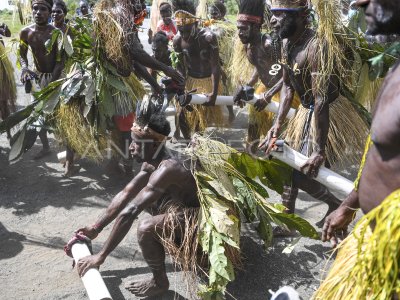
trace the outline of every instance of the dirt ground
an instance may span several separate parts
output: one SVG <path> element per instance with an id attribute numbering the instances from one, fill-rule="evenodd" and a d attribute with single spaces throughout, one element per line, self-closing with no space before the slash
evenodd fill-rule
<path id="1" fill-rule="evenodd" d="M 20 300 L 87 299 L 84 287 L 81 280 L 71 266 L 72 260 L 63 253 L 63 246 L 72 236 L 73 231 L 81 226 L 93 224 L 97 218 L 110 202 L 112 198 L 131 178 L 107 176 L 104 165 L 97 165 L 85 160 L 78 161 L 82 167 L 78 175 L 70 178 L 63 177 L 63 167 L 57 160 L 56 154 L 64 150 L 52 136 L 51 141 L 52 155 L 36 162 L 33 157 L 41 148 L 39 140 L 32 150 L 25 154 L 21 160 L 11 166 L 8 162 L 9 145 L 6 138 L 4 134 L 0 138 L 0 237 L 0 299 L 16 299 Z M 244 269 L 237 272 L 237 279 L 228 287 L 228 299 L 251 300 L 262 300 L 270 298 L 269 290 L 275 290 L 284 285 L 289 285 L 297 289 L 303 299 L 309 299 L 319 284 L 330 248 L 328 244 L 308 239 L 301 239 L 291 254 L 283 254 L 282 250 L 288 245 L 291 239 L 276 239 L 268 252 L 264 251 L 250 224 L 244 224 L 242 242 Z M 150 272 L 144 261 L 136 239 L 136 220 L 130 232 L 101 268 L 101 273 L 114 300 L 127 299 L 136 299 L 123 288 L 127 280 L 150 277 Z M 301 192 L 295 211 L 313 224 L 321 219 L 328 207 Z M 174 265 L 167 259 L 168 275 L 170 279 L 170 291 L 164 296 L 156 299 L 190 299 L 181 273 L 175 270 Z M 226 138 L 243 138 L 247 120 L 247 113 L 237 111 L 238 115 L 231 129 L 224 130 L 221 135 Z M 109 225 L 93 243 L 94 252 L 98 252 L 111 230 Z M 18 85 L 18 105 L 23 106 L 29 102 L 29 96 L 25 94 L 23 87 Z M 271 193 L 271 201 L 279 201 L 278 195 Z M 354 170 L 349 167 L 347 171 L 354 177 Z M 140 166 L 134 165 L 136 171 Z"/>

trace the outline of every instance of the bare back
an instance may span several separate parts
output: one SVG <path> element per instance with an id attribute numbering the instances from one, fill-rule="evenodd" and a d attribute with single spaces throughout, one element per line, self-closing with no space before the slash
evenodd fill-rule
<path id="1" fill-rule="evenodd" d="M 376 104 L 371 130 L 371 138 L 373 143 L 368 154 L 359 186 L 359 203 L 364 213 L 368 213 L 372 209 L 377 206 L 390 194 L 395 190 L 400 188 L 400 88 L 400 70 L 398 63 L 391 72 L 387 76 L 383 85 Z"/>

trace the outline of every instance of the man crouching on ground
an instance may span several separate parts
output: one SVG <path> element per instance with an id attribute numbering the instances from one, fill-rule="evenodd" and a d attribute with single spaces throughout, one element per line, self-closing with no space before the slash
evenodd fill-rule
<path id="1" fill-rule="evenodd" d="M 121 192 L 116 195 L 105 212 L 94 225 L 76 230 L 93 240 L 100 233 L 102 229 L 116 219 L 114 226 L 111 233 L 100 252 L 94 255 L 83 258 L 77 264 L 79 276 L 83 276 L 90 268 L 102 265 L 107 257 L 117 246 L 127 234 L 136 218 L 144 210 L 148 211 L 152 216 L 138 223 L 138 241 L 144 258 L 152 272 L 153 276 L 150 280 L 138 282 L 131 282 L 126 286 L 127 290 L 140 297 L 150 297 L 161 294 L 167 291 L 169 287 L 165 266 L 165 250 L 161 239 L 167 229 L 164 225 L 168 216 L 167 209 L 172 206 L 179 207 L 174 211 L 178 214 L 186 208 L 198 207 L 197 188 L 189 167 L 184 165 L 184 161 L 180 160 L 166 148 L 165 141 L 170 132 L 170 126 L 164 115 L 155 113 L 149 108 L 145 114 L 138 113 L 136 121 L 132 128 L 132 143 L 130 147 L 131 155 L 143 164 L 139 173 Z M 179 240 L 185 233 L 177 229 L 185 227 L 177 225 L 175 235 Z M 185 221 L 177 215 L 173 217 L 177 220 Z"/>

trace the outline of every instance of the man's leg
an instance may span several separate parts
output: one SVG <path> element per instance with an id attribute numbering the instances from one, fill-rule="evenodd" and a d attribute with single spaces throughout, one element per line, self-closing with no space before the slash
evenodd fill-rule
<path id="1" fill-rule="evenodd" d="M 35 155 L 34 159 L 39 159 L 44 157 L 50 154 L 50 148 L 48 139 L 47 134 L 47 130 L 43 128 L 42 127 L 38 134 L 42 144 L 42 149 L 39 153 Z"/>
<path id="2" fill-rule="evenodd" d="M 235 116 L 233 107 L 232 105 L 228 105 L 227 107 L 229 115 L 229 124 L 230 124 L 235 120 Z"/>
<path id="3" fill-rule="evenodd" d="M 158 216 L 153 216 L 144 220 L 139 223 L 137 232 L 139 244 L 144 258 L 151 270 L 153 276 L 150 280 L 138 281 L 132 281 L 125 286 L 127 290 L 139 297 L 151 297 L 165 293 L 170 288 L 165 266 L 165 251 L 160 239 L 163 229 L 164 222 L 166 215 L 156 215 Z"/>

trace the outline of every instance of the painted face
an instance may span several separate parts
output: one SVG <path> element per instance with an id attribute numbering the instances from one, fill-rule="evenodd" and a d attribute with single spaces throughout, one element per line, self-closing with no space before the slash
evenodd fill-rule
<path id="1" fill-rule="evenodd" d="M 273 12 L 272 10 L 273 15 L 270 21 L 272 28 L 281 39 L 287 38 L 293 35 L 296 29 L 296 14 L 291 12 L 282 11 L 278 10 L 274 10 Z"/>
<path id="2" fill-rule="evenodd" d="M 178 26 L 177 27 L 178 30 L 181 36 L 184 41 L 189 41 L 194 35 L 194 33 L 196 29 L 196 23 L 192 23 L 194 24 L 189 24 Z"/>
<path id="3" fill-rule="evenodd" d="M 172 21 L 172 10 L 170 6 L 168 5 L 163 5 L 160 9 L 160 15 L 165 25 L 169 25 Z"/>
<path id="4" fill-rule="evenodd" d="M 59 6 L 54 5 L 52 9 L 52 11 L 51 16 L 56 25 L 57 24 L 63 24 L 65 19 L 65 15 L 63 9 Z"/>
<path id="5" fill-rule="evenodd" d="M 135 134 L 131 132 L 132 142 L 130 146 L 129 145 L 129 150 L 132 157 L 133 158 L 138 162 L 148 162 L 152 160 L 155 153 L 157 149 L 156 145 L 153 140 L 148 139 L 144 139 L 139 137 Z"/>
<path id="6" fill-rule="evenodd" d="M 357 3 L 358 6 L 365 8 L 366 19 L 368 26 L 368 32 L 371 34 L 393 34 L 400 33 L 400 4 L 398 0 L 358 0 Z"/>
<path id="7" fill-rule="evenodd" d="M 253 27 L 251 23 L 242 21 L 238 21 L 237 24 L 238 34 L 239 38 L 243 44 L 249 44 L 253 37 Z"/>
<path id="8" fill-rule="evenodd" d="M 209 14 L 211 19 L 218 20 L 222 19 L 223 17 L 219 9 L 215 6 L 211 6 L 209 10 Z"/>
<path id="9" fill-rule="evenodd" d="M 154 42 L 153 40 L 152 49 L 155 59 L 160 61 L 168 52 L 168 44 L 165 43 L 161 41 L 158 41 Z"/>
<path id="10" fill-rule="evenodd" d="M 88 5 L 86 2 L 80 2 L 80 10 L 82 15 L 85 16 L 89 14 Z"/>

